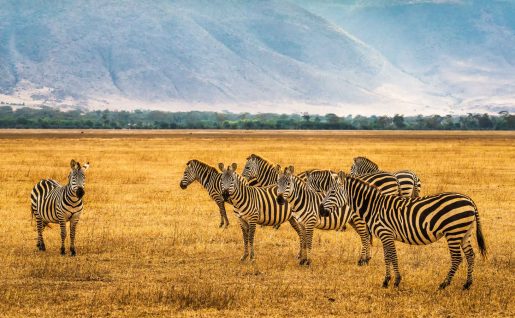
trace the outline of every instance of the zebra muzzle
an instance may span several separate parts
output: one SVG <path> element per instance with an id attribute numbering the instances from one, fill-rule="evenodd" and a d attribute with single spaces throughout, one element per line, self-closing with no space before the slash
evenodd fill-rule
<path id="1" fill-rule="evenodd" d="M 285 203 L 285 201 L 283 195 L 277 195 L 276 200 L 276 202 L 280 205 L 284 205 Z"/>
<path id="2" fill-rule="evenodd" d="M 181 182 L 180 184 L 180 188 L 184 190 L 185 188 L 186 190 L 187 186 L 185 183 Z"/>
<path id="3" fill-rule="evenodd" d="M 320 216 L 325 217 L 329 216 L 329 211 L 324 208 L 323 204 L 320 204 L 319 207 L 319 212 Z"/>
<path id="4" fill-rule="evenodd" d="M 76 194 L 78 198 L 82 198 L 84 196 L 85 192 L 84 188 L 80 187 L 79 187 L 76 192 Z"/>
<path id="5" fill-rule="evenodd" d="M 230 196 L 228 191 L 227 190 L 223 190 L 225 191 L 222 191 L 222 196 L 225 202 L 227 202 L 228 201 Z"/>

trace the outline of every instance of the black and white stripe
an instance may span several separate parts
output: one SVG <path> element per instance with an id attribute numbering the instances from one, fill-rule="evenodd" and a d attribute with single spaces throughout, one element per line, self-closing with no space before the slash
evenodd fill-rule
<path id="1" fill-rule="evenodd" d="M 76 228 L 81 214 L 83 210 L 83 204 L 82 199 L 85 192 L 85 172 L 89 167 L 89 162 L 82 166 L 74 160 L 70 160 L 71 171 L 68 176 L 68 183 L 62 187 L 57 181 L 49 179 L 44 179 L 38 182 L 34 187 L 31 193 L 31 210 L 32 216 L 36 218 L 38 236 L 37 241 L 38 250 L 45 251 L 46 249 L 43 237 L 43 229 L 50 223 L 58 223 L 61 231 L 61 254 L 65 256 L 66 222 L 70 221 L 70 252 L 71 256 L 76 256 L 75 241 Z"/>
<path id="2" fill-rule="evenodd" d="M 231 199 L 242 230 L 244 246 L 244 253 L 241 259 L 242 261 L 247 259 L 254 260 L 254 237 L 257 224 L 268 226 L 279 225 L 288 221 L 300 237 L 300 230 L 294 218 L 292 218 L 290 209 L 287 204 L 281 205 L 276 202 L 277 190 L 277 185 L 261 187 L 250 186 L 245 178 L 236 173 L 237 165 L 234 163 L 224 169 L 224 165 L 221 162 L 218 167 L 223 171 L 221 181 L 221 188 L 225 199 Z"/>
<path id="3" fill-rule="evenodd" d="M 391 173 L 397 178 L 401 190 L 400 194 L 405 197 L 418 197 L 420 194 L 421 184 L 420 180 L 417 175 L 413 172 L 408 170 L 403 170 Z M 377 164 L 365 157 L 357 157 L 353 159 L 353 164 L 350 171 L 350 175 L 358 177 L 367 174 L 373 173 L 384 172 L 380 170 Z"/>
<path id="4" fill-rule="evenodd" d="M 225 208 L 224 200 L 222 195 L 220 179 L 221 181 L 221 173 L 215 168 L 199 160 L 194 159 L 187 162 L 183 177 L 180 182 L 180 187 L 185 190 L 189 185 L 195 181 L 198 181 L 207 191 L 209 195 L 215 202 L 219 208 L 220 218 L 220 223 L 219 227 L 227 228 L 229 226 L 229 222 Z"/>
<path id="5" fill-rule="evenodd" d="M 294 170 L 293 166 L 286 167 L 283 172 L 280 172 L 280 166 L 277 166 L 278 178 L 277 201 L 280 203 L 287 201 L 290 205 L 293 217 L 295 218 L 301 229 L 301 250 L 300 265 L 308 265 L 312 262 L 309 257 L 312 247 L 312 242 L 313 232 L 315 228 L 323 230 L 340 230 L 348 220 L 350 215 L 350 210 L 346 208 L 339 209 L 336 213 L 333 213 L 325 217 L 320 217 L 318 213 L 318 208 L 324 197 L 324 193 L 311 190 L 304 181 L 294 174 Z"/>
<path id="6" fill-rule="evenodd" d="M 447 276 L 440 285 L 441 290 L 449 285 L 462 259 L 461 249 L 463 250 L 468 264 L 467 273 L 467 279 L 463 289 L 469 289 L 473 280 L 472 276 L 475 256 L 470 240 L 471 233 L 476 222 L 476 239 L 482 255 L 486 257 L 486 247 L 481 228 L 480 220 L 476 205 L 469 197 L 458 193 L 444 193 L 416 198 L 407 198 L 384 195 L 375 187 L 357 178 L 346 176 L 338 187 L 325 198 L 320 210 L 320 214 L 326 214 L 330 211 L 334 211 L 343 205 L 350 205 L 351 210 L 367 223 L 373 234 L 380 239 L 383 245 L 386 271 L 383 287 L 387 287 L 391 278 L 390 266 L 394 266 L 395 280 L 394 286 L 398 286 L 401 280 L 394 241 L 399 241 L 414 245 L 423 245 L 435 242 L 444 236 L 447 241 L 451 256 L 451 266 Z"/>

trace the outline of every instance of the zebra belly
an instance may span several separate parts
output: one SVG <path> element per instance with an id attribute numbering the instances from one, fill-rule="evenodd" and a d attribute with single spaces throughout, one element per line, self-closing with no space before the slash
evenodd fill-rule
<path id="1" fill-rule="evenodd" d="M 339 230 L 344 224 L 344 219 L 341 215 L 335 214 L 334 215 L 333 213 L 326 217 L 319 217 L 315 226 L 317 229 L 326 230 Z"/>

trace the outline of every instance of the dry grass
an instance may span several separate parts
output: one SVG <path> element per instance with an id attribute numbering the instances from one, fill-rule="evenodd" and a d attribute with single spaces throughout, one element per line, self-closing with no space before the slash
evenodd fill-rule
<path id="1" fill-rule="evenodd" d="M 158 315 L 189 316 L 201 315 L 340 316 L 390 315 L 395 316 L 513 316 L 515 283 L 515 134 L 511 133 L 326 133 L 254 133 L 181 132 L 153 134 L 65 131 L 45 133 L 0 131 L 0 226 L 2 230 L 0 256 L 0 316 L 154 316 Z M 242 252 L 241 233 L 234 216 L 230 213 L 231 226 L 226 230 L 217 229 L 219 218 L 216 206 L 198 183 L 183 191 L 178 186 L 187 159 L 197 158 L 213 164 L 237 162 L 241 169 L 247 156 L 254 151 L 282 164 L 294 164 L 298 171 L 314 167 L 349 170 L 353 156 L 366 155 L 388 170 L 407 168 L 417 171 L 422 180 L 424 194 L 445 191 L 457 191 L 470 195 L 478 205 L 490 254 L 486 262 L 477 257 L 475 282 L 470 291 L 462 292 L 461 287 L 465 279 L 465 266 L 461 266 L 453 284 L 444 291 L 435 290 L 449 268 L 449 256 L 445 241 L 422 247 L 397 244 L 403 280 L 399 290 L 379 288 L 385 271 L 380 243 L 374 244 L 371 265 L 361 268 L 356 266 L 359 248 L 358 236 L 351 230 L 343 233 L 316 231 L 314 239 L 313 266 L 301 269 L 294 258 L 298 245 L 294 231 L 286 224 L 278 230 L 258 228 L 256 236 L 256 264 L 240 264 L 239 259 Z M 91 161 L 91 168 L 88 172 L 84 213 L 78 228 L 77 246 L 78 256 L 74 258 L 59 256 L 59 233 L 57 225 L 45 232 L 47 253 L 36 252 L 36 233 L 30 219 L 29 196 L 32 187 L 40 178 L 53 178 L 64 182 L 71 158 Z"/>

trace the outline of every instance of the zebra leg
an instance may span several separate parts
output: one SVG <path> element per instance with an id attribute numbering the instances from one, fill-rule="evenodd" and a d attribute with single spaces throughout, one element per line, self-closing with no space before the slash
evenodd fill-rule
<path id="1" fill-rule="evenodd" d="M 41 217 L 38 215 L 36 215 L 36 219 L 38 236 L 37 241 L 38 239 L 37 246 L 40 251 L 45 251 L 46 249 L 44 242 L 43 235 L 43 231 L 46 225 L 43 221 Z"/>
<path id="2" fill-rule="evenodd" d="M 66 231 L 66 222 L 64 221 L 60 221 L 59 224 L 60 224 L 61 236 L 61 255 L 65 255 L 65 247 Z"/>
<path id="3" fill-rule="evenodd" d="M 311 264 L 311 260 L 309 258 L 309 254 L 311 251 L 312 247 L 312 243 L 313 233 L 314 227 L 311 225 L 306 225 L 305 230 L 305 256 L 304 263 L 301 259 L 301 265 L 305 265 L 309 266 Z"/>
<path id="4" fill-rule="evenodd" d="M 474 262 L 475 255 L 474 251 L 470 242 L 471 241 L 467 239 L 465 243 L 462 246 L 462 248 L 466 257 L 467 263 L 467 278 L 466 282 L 463 287 L 464 291 L 465 290 L 469 289 L 472 284 L 473 280 L 473 276 Z"/>
<path id="5" fill-rule="evenodd" d="M 451 266 L 448 274 L 444 281 L 440 284 L 439 289 L 443 289 L 447 287 L 451 282 L 454 275 L 462 261 L 461 248 L 461 244 L 462 237 L 456 238 L 458 237 L 447 237 L 448 245 L 450 251 L 451 257 Z"/>
<path id="6" fill-rule="evenodd" d="M 364 221 L 356 215 L 354 214 L 351 221 L 349 223 L 354 229 L 360 237 L 362 246 L 361 249 L 360 258 L 358 261 L 358 266 L 366 265 L 371 258 L 370 253 L 370 235 L 367 227 Z"/>
<path id="7" fill-rule="evenodd" d="M 293 229 L 295 230 L 299 237 L 299 241 L 300 245 L 299 247 L 299 251 L 297 255 L 297 259 L 300 259 L 301 257 L 303 245 L 303 231 L 300 225 L 296 220 L 294 217 L 290 217 L 289 222 Z"/>
<path id="8" fill-rule="evenodd" d="M 248 252 L 248 234 L 249 226 L 247 222 L 241 218 L 239 218 L 240 225 L 242 232 L 244 247 L 244 253 L 240 260 L 244 262 L 247 258 L 249 253 Z"/>
<path id="9" fill-rule="evenodd" d="M 251 262 L 255 260 L 254 253 L 254 238 L 256 227 L 256 223 L 254 222 L 250 222 L 249 224 L 249 228 L 248 233 L 249 239 L 248 237 L 250 248 L 250 255 L 249 259 Z"/>
<path id="10" fill-rule="evenodd" d="M 229 222 L 225 208 L 225 205 L 223 201 L 221 202 L 217 202 L 217 206 L 218 204 L 221 219 L 219 227 L 222 228 L 226 228 L 229 226 Z"/>
<path id="11" fill-rule="evenodd" d="M 72 256 L 76 256 L 75 242 L 75 238 L 76 228 L 78 221 L 78 219 L 72 218 L 70 221 L 70 255 Z"/>
<path id="12" fill-rule="evenodd" d="M 383 239 L 381 239 L 383 245 L 384 259 L 386 272 L 385 273 L 385 277 L 382 286 L 383 288 L 387 288 L 391 279 L 390 266 L 391 262 L 390 251 L 388 245 L 385 243 Z"/>

